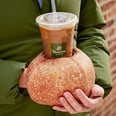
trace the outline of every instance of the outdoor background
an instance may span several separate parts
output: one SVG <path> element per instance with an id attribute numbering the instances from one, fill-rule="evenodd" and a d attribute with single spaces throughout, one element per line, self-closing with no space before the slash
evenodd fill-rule
<path id="1" fill-rule="evenodd" d="M 116 116 L 116 0 L 98 0 L 102 9 L 103 13 L 104 16 L 107 24 L 106 25 L 104 28 L 104 31 L 106 39 L 108 43 L 111 56 L 111 68 L 112 80 L 113 88 L 111 92 L 103 101 L 98 107 L 91 112 L 91 116 Z"/>

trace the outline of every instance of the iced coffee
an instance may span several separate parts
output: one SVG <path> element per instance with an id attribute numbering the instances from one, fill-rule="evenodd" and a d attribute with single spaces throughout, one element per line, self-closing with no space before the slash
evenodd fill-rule
<path id="1" fill-rule="evenodd" d="M 72 56 L 73 45 L 74 31 L 75 24 L 78 22 L 76 15 L 69 13 L 60 12 L 56 12 L 54 13 L 49 13 L 41 15 L 40 16 L 36 18 L 36 21 L 39 25 L 40 30 L 42 38 L 43 46 L 44 53 L 46 58 L 55 58 L 64 57 L 68 57 Z"/>

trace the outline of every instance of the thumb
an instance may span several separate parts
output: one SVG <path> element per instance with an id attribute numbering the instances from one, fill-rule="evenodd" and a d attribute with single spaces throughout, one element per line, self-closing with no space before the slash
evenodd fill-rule
<path id="1" fill-rule="evenodd" d="M 100 86 L 96 84 L 95 84 L 93 88 L 92 89 L 92 95 L 90 96 L 95 97 L 103 97 L 104 95 L 104 89 Z"/>

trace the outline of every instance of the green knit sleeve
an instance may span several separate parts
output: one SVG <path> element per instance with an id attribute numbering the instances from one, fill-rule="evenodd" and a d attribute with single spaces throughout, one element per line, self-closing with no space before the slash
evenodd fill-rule
<path id="1" fill-rule="evenodd" d="M 21 100 L 23 96 L 19 91 L 18 83 L 20 75 L 21 75 L 23 67 L 24 69 L 25 67 L 25 63 L 18 62 L 14 61 L 10 61 L 0 60 L 0 104 L 14 104 L 16 102 Z"/>
<path id="2" fill-rule="evenodd" d="M 97 0 L 82 0 L 82 4 L 80 12 L 80 20 L 78 29 L 77 42 L 77 47 L 84 51 L 91 59 L 94 65 L 96 74 L 96 83 L 103 87 L 105 91 L 105 93 L 104 97 L 108 95 L 111 90 L 112 86 L 112 81 L 110 67 L 110 54 L 108 48 L 107 41 L 106 41 L 103 33 L 102 28 L 105 24 L 105 21 L 103 17 L 102 12 L 98 3 Z"/>

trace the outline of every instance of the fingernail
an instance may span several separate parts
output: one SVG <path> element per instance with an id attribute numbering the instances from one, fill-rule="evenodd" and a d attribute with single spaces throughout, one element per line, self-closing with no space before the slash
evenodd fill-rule
<path id="1" fill-rule="evenodd" d="M 60 97 L 59 100 L 60 102 L 64 101 L 64 97 Z"/>
<path id="2" fill-rule="evenodd" d="M 65 92 L 64 95 L 64 96 L 68 97 L 66 96 L 69 96 L 69 92 Z"/>
<path id="3" fill-rule="evenodd" d="M 80 89 L 76 89 L 76 93 L 79 94 L 81 93 L 81 90 Z"/>

